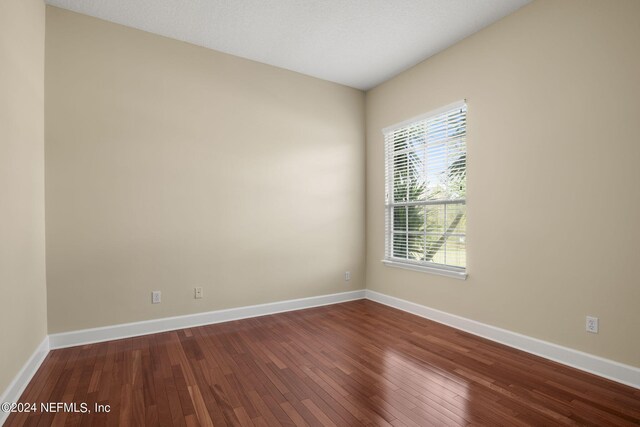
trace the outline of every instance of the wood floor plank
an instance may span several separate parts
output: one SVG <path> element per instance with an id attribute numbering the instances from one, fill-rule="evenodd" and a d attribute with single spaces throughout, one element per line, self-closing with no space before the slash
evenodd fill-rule
<path id="1" fill-rule="evenodd" d="M 40 412 L 10 414 L 6 426 L 146 426 L 342 426 L 375 425 L 392 426 L 467 425 L 479 426 L 576 425 L 621 426 L 640 425 L 640 390 L 564 366 L 365 299 L 341 304 L 51 351 L 25 390 L 20 402 L 44 403 L 48 402 L 85 403 L 93 410 L 95 404 L 110 405 L 109 413 Z"/>

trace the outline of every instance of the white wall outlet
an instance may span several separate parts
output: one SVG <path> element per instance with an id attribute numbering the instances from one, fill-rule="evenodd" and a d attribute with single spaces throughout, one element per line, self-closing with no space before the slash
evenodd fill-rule
<path id="1" fill-rule="evenodd" d="M 349 271 L 345 271 L 344 280 L 346 281 L 350 281 L 351 279 L 351 272 Z"/>
<path id="2" fill-rule="evenodd" d="M 152 304 L 157 304 L 161 303 L 161 291 L 153 291 L 152 294 Z"/>
<path id="3" fill-rule="evenodd" d="M 592 333 L 598 333 L 599 325 L 599 319 L 596 317 L 590 316 L 586 316 L 586 331 Z"/>
<path id="4" fill-rule="evenodd" d="M 194 290 L 194 298 L 197 299 L 202 299 L 203 297 L 203 288 L 201 287 L 195 287 Z"/>

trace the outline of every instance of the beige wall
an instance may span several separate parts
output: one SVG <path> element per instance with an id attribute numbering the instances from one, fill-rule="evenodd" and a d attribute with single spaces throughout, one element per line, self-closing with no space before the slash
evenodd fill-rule
<path id="1" fill-rule="evenodd" d="M 640 137 L 640 25 L 640 2 L 635 0 L 607 2 L 539 0 L 367 93 L 367 287 L 438 309 L 640 367 L 640 281 L 637 274 L 640 263 Z M 383 145 L 382 128 L 465 97 L 468 102 L 468 280 L 463 281 L 383 266 Z M 585 333 L 586 314 L 600 316 L 600 334 Z"/>
<path id="2" fill-rule="evenodd" d="M 364 287 L 364 227 L 363 98 L 359 91 L 49 7 L 47 15 L 47 226 L 50 333 L 336 292 Z M 634 338 L 640 328 L 640 290 L 634 266 L 640 262 L 640 191 L 640 149 L 637 136 L 640 132 L 640 54 L 638 50 L 640 2 L 619 0 L 615 2 L 539 0 L 366 94 L 367 285 L 370 289 L 639 367 L 640 341 Z M 469 108 L 468 281 L 383 267 L 383 127 L 466 97 Z M 586 314 L 600 316 L 602 330 L 596 336 L 583 331 Z M 163 304 L 150 305 L 150 291 L 163 290 Z M 193 286 L 204 286 L 205 299 L 193 300 Z M 342 275 L 349 268 L 355 277 L 346 285 Z"/>
<path id="3" fill-rule="evenodd" d="M 44 66 L 45 6 L 41 0 L 1 0 L 0 5 L 0 326 L 0 395 L 4 391 L 44 338 L 47 330 L 45 270 L 44 193 Z"/>
<path id="4" fill-rule="evenodd" d="M 46 160 L 49 329 L 51 333 L 360 289 L 364 287 L 364 93 L 352 89 L 48 6 L 46 57 Z M 151 305 L 151 290 L 162 290 L 162 304 Z M 202 301 L 192 298 L 195 285 L 205 288 Z M 344 282 L 344 270 L 352 270 L 353 280 Z"/>

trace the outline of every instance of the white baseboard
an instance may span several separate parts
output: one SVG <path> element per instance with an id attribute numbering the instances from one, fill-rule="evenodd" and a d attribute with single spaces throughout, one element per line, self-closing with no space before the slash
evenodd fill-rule
<path id="1" fill-rule="evenodd" d="M 640 368 L 631 366 L 551 343 L 465 318 L 370 290 L 358 290 L 348 292 L 256 305 L 174 317 L 54 334 L 45 338 L 0 398 L 0 402 L 17 402 L 25 388 L 40 366 L 50 349 L 55 349 L 192 327 L 218 323 L 344 302 L 366 298 L 470 333 L 606 378 L 640 389 Z M 8 414 L 0 412 L 0 426 L 6 419 Z"/>
<path id="2" fill-rule="evenodd" d="M 435 321 L 493 341 L 566 365 L 636 388 L 640 388 L 640 368 L 635 367 L 534 338 L 462 317 L 408 301 L 370 290 L 366 290 L 366 298 L 379 303 Z"/>
<path id="3" fill-rule="evenodd" d="M 38 346 L 27 362 L 24 365 L 4 392 L 0 397 L 0 403 L 9 402 L 9 403 L 18 402 L 20 397 L 46 357 L 49 351 L 49 337 L 45 336 L 43 340 Z M 0 410 L 0 426 L 4 423 L 10 414 Z"/>
<path id="4" fill-rule="evenodd" d="M 81 330 L 49 335 L 51 349 L 56 349 L 118 339 L 205 325 L 266 315 L 332 304 L 365 298 L 365 289 L 347 292 L 262 304 L 166 318 Z"/>

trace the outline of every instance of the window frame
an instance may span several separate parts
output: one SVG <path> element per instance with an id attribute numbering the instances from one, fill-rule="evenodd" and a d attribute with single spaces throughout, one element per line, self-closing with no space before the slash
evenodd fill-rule
<path id="1" fill-rule="evenodd" d="M 434 205 L 463 204 L 466 208 L 467 194 L 463 199 L 449 200 L 444 199 L 438 200 L 429 200 L 422 202 L 403 202 L 398 204 L 393 201 L 394 190 L 393 171 L 388 171 L 388 165 L 393 164 L 394 159 L 389 159 L 389 155 L 393 155 L 393 147 L 389 147 L 387 139 L 388 135 L 401 129 L 407 128 L 459 108 L 465 108 L 465 130 L 464 147 L 465 163 L 467 158 L 467 146 L 466 142 L 467 128 L 467 105 L 465 99 L 447 105 L 388 127 L 382 130 L 384 137 L 385 191 L 384 212 L 385 232 L 384 242 L 385 246 L 384 257 L 382 261 L 385 266 L 394 267 L 440 275 L 465 280 L 468 275 L 467 268 L 421 260 L 412 260 L 404 258 L 393 257 L 393 237 L 394 233 L 393 222 L 393 215 L 394 207 L 405 206 L 409 203 L 420 205 Z M 465 185 L 466 183 L 466 163 L 465 165 Z M 446 228 L 442 235 L 447 235 Z M 466 227 L 464 234 L 466 240 Z M 465 259 L 467 254 L 465 249 Z"/>

